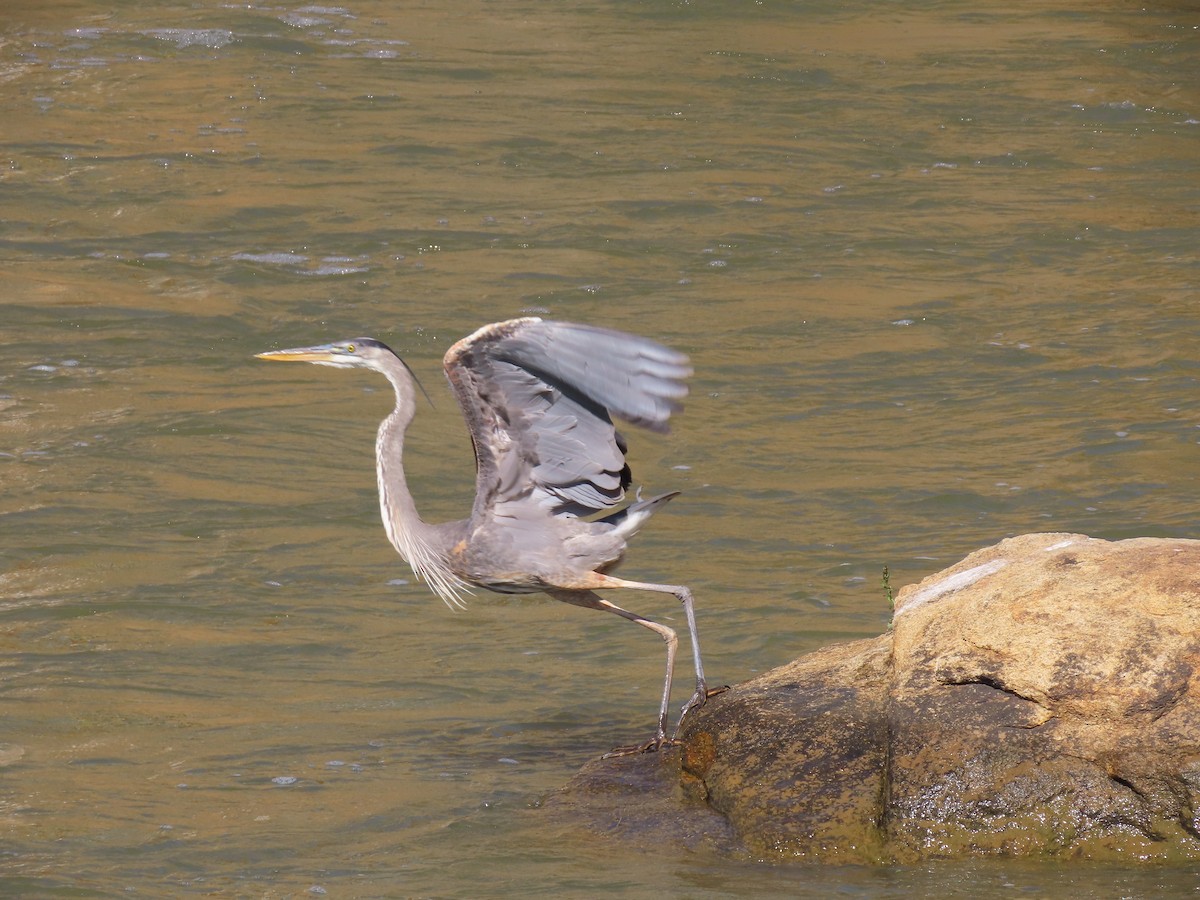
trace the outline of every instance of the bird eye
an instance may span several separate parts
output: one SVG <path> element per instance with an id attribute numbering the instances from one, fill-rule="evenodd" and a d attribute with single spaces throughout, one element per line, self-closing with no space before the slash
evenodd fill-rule
<path id="1" fill-rule="evenodd" d="M 351 353 L 355 353 L 356 349 L 354 344 L 347 344 L 345 347 L 346 352 Z"/>

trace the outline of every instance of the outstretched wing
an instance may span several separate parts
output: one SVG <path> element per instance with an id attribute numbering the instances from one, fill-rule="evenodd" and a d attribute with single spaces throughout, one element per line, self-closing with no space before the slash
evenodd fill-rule
<path id="1" fill-rule="evenodd" d="M 624 455 L 627 446 L 613 426 L 613 416 L 662 433 L 688 390 L 682 380 L 692 373 L 686 356 L 647 339 L 608 329 L 525 317 L 486 326 L 452 346 L 444 358 L 444 368 L 468 423 L 477 462 L 477 488 L 473 519 L 494 512 L 498 505 L 532 501 L 552 515 L 582 516 L 612 508 L 621 502 L 631 477 Z"/>

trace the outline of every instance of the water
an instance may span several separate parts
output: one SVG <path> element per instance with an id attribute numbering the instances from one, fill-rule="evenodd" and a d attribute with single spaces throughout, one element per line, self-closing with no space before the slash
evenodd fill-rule
<path id="1" fill-rule="evenodd" d="M 536 806 L 590 757 L 650 733 L 661 671 L 657 641 L 628 624 L 538 598 L 475 597 L 467 613 L 450 613 L 399 563 L 376 520 L 373 429 L 391 402 L 385 384 L 364 374 L 257 363 L 255 351 L 372 333 L 403 352 L 437 401 L 419 413 L 405 462 L 427 519 L 461 516 L 472 488 L 466 433 L 437 372 L 443 350 L 481 323 L 531 312 L 637 330 L 690 353 L 696 368 L 689 405 L 670 436 L 630 434 L 634 472 L 649 490 L 684 491 L 638 538 L 623 573 L 693 586 L 712 678 L 733 683 L 834 641 L 878 634 L 889 622 L 881 567 L 898 588 L 1012 533 L 1073 529 L 1100 537 L 1198 534 L 1197 267 L 1200 20 L 1188 5 L 905 4 L 495 3 L 327 6 L 144 3 L 119 9 L 84 1 L 9 5 L 0 30 L 2 103 L 0 404 L 1 890 L 27 895 L 446 896 L 1132 896 L 1193 891 L 1195 871 L 1000 862 L 818 871 L 635 849 L 545 823 Z M 627 606 L 680 626 L 682 617 L 659 597 L 626 597 Z"/>

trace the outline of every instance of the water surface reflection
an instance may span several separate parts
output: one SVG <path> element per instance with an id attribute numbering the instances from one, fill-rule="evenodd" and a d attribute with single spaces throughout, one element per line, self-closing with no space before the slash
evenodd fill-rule
<path id="1" fill-rule="evenodd" d="M 740 861 L 655 856 L 549 828 L 532 808 L 589 757 L 648 728 L 660 662 L 652 635 L 538 598 L 481 598 L 452 616 L 394 558 L 376 518 L 371 452 L 375 425 L 391 402 L 382 385 L 344 373 L 266 371 L 253 352 L 370 332 L 401 350 L 437 398 L 411 431 L 411 484 L 430 520 L 461 516 L 472 491 L 467 437 L 436 372 L 446 346 L 481 323 L 533 311 L 640 331 L 690 353 L 697 371 L 688 408 L 669 437 L 636 434 L 631 462 L 647 489 L 685 491 L 638 539 L 624 572 L 694 586 L 713 678 L 734 682 L 834 640 L 878 634 L 890 618 L 879 577 L 884 563 L 899 586 L 1009 534 L 1038 530 L 1195 536 L 1196 440 L 1197 21 L 1189 8 L 906 5 L 766 4 L 749 8 L 655 3 L 328 7 L 150 3 L 118 10 L 82 2 L 9 5 L 0 43 L 5 148 L 0 383 L 1 638 L 7 728 L 0 751 L 6 890 L 41 895 L 222 891 L 238 895 L 830 895 L 1134 894 L 1192 889 L 1192 873 L 999 864 L 799 873 Z M 648 596 L 636 609 L 680 619 Z"/>

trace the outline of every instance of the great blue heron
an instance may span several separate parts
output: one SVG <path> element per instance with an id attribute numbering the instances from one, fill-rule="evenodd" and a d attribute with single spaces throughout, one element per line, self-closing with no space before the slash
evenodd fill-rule
<path id="1" fill-rule="evenodd" d="M 476 496 L 469 518 L 429 525 L 419 517 L 402 468 L 403 439 L 415 411 L 414 379 L 406 363 L 382 342 L 366 337 L 317 346 L 264 352 L 258 358 L 373 370 L 384 375 L 395 389 L 395 409 L 380 424 L 376 444 L 378 489 L 384 526 L 390 542 L 423 581 L 451 607 L 460 606 L 469 585 L 510 594 L 542 592 L 572 605 L 611 612 L 658 633 L 666 643 L 666 672 L 655 738 L 635 749 L 657 749 L 664 745 L 677 640 L 675 630 L 614 605 L 594 592 L 604 589 L 625 588 L 674 594 L 684 606 L 698 682 L 679 719 L 707 699 L 691 591 L 685 586 L 624 580 L 608 573 L 623 559 L 627 540 L 676 491 L 622 505 L 631 482 L 624 438 L 613 427 L 612 416 L 661 433 L 687 393 L 683 380 L 692 373 L 686 356 L 649 340 L 613 330 L 529 317 L 487 325 L 451 346 L 442 364 L 467 422 L 476 460 Z"/>

